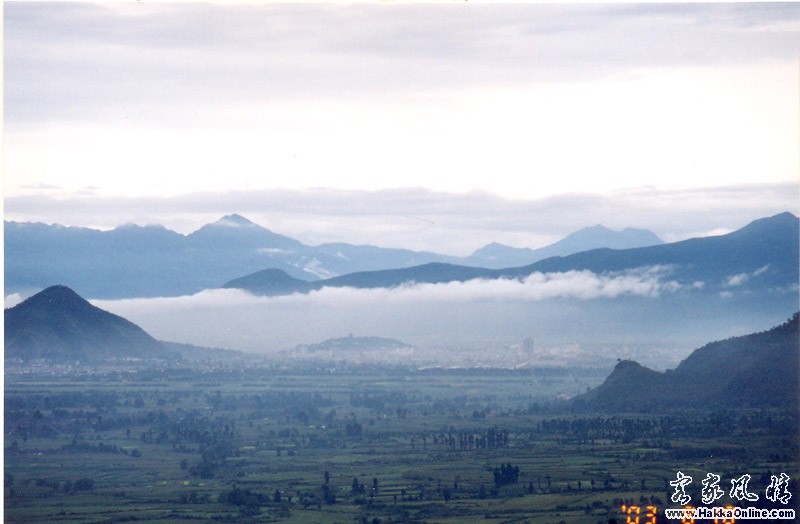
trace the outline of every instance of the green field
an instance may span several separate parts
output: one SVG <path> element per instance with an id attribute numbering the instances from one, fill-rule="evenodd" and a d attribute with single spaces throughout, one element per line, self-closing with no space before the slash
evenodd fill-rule
<path id="1" fill-rule="evenodd" d="M 62 375 L 5 374 L 5 522 L 299 522 L 303 523 L 406 522 L 454 523 L 469 522 L 593 523 L 626 522 L 621 505 L 642 507 L 641 523 L 646 505 L 658 507 L 657 522 L 667 522 L 662 509 L 679 506 L 669 500 L 678 470 L 695 478 L 687 493 L 698 506 L 702 480 L 708 471 L 721 475 L 723 488 L 745 473 L 751 475 L 750 491 L 760 494 L 756 507 L 793 507 L 798 498 L 798 414 L 759 410 L 728 412 L 680 411 L 642 415 L 574 414 L 560 396 L 574 394 L 600 382 L 608 370 L 420 370 L 341 366 L 320 368 L 240 367 L 236 368 L 150 370 Z M 770 504 L 763 495 L 772 475 L 783 472 L 790 476 L 791 504 Z M 715 505 L 739 504 L 726 494 Z"/>

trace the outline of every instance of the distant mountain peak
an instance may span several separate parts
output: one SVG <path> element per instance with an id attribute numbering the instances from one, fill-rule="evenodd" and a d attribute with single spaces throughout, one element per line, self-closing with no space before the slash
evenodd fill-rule
<path id="1" fill-rule="evenodd" d="M 601 248 L 626 249 L 663 244 L 663 240 L 649 230 L 628 227 L 618 231 L 609 228 L 601 224 L 585 227 L 570 234 L 555 243 L 536 249 L 512 247 L 498 243 L 490 243 L 472 253 L 468 260 L 468 264 L 488 267 L 496 269 L 514 266 L 527 265 L 546 258 L 557 256 L 565 256 L 584 251 Z"/>
<path id="2" fill-rule="evenodd" d="M 312 352 L 331 351 L 335 352 L 358 351 L 389 351 L 407 348 L 414 349 L 414 346 L 396 339 L 373 336 L 353 336 L 351 333 L 348 337 L 332 338 L 316 344 L 299 345 L 297 349 L 303 349 Z"/>
<path id="3" fill-rule="evenodd" d="M 568 235 L 564 240 L 585 237 L 595 237 L 594 241 L 631 244 L 629 243 L 640 243 L 654 245 L 664 243 L 659 237 L 649 230 L 645 229 L 629 227 L 619 230 L 612 229 L 601 224 L 583 228 Z"/>
<path id="4" fill-rule="evenodd" d="M 795 215 L 790 212 L 783 212 L 773 216 L 757 219 L 751 222 L 742 228 L 738 230 L 728 234 L 728 236 L 732 236 L 763 235 L 775 230 L 779 230 L 788 227 L 796 229 L 800 223 L 800 219 Z"/>
<path id="5" fill-rule="evenodd" d="M 613 232 L 615 231 L 601 224 L 596 224 L 596 225 L 583 228 L 577 231 L 576 233 L 581 231 L 592 232 Z M 629 229 L 631 228 L 627 228 L 625 229 Z"/>
<path id="6" fill-rule="evenodd" d="M 234 213 L 234 214 L 225 215 L 217 221 L 212 224 L 213 225 L 221 226 L 226 227 L 252 227 L 254 226 L 259 227 L 258 225 L 244 217 L 238 214 Z"/>
<path id="7" fill-rule="evenodd" d="M 221 287 L 231 289 L 246 289 L 252 292 L 265 295 L 276 295 L 289 293 L 297 291 L 306 291 L 311 289 L 310 284 L 306 281 L 294 278 L 284 271 L 276 268 L 268 268 L 227 282 Z"/>
<path id="8" fill-rule="evenodd" d="M 229 250 L 234 246 L 238 249 L 256 249 L 271 248 L 294 249 L 303 247 L 302 243 L 296 240 L 273 232 L 237 214 L 232 214 L 224 216 L 215 222 L 205 225 L 187 237 L 192 242 L 200 242 L 207 248 L 217 249 L 226 244 Z"/>

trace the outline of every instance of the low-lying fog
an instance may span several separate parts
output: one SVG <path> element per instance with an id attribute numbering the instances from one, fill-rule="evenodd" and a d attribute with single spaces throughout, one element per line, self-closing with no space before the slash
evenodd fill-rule
<path id="1" fill-rule="evenodd" d="M 350 334 L 395 338 L 417 347 L 415 358 L 447 364 L 464 361 L 457 358 L 470 353 L 469 362 L 513 365 L 544 358 L 550 364 L 597 364 L 629 357 L 658 369 L 673 367 L 695 348 L 714 340 L 766 329 L 786 320 L 773 310 L 756 315 L 737 306 L 736 297 L 713 297 L 664 278 L 666 274 L 657 268 L 603 277 L 586 271 L 553 274 L 535 274 L 525 280 L 478 280 L 461 283 L 408 285 L 392 289 L 327 288 L 304 295 L 258 297 L 239 290 L 209 290 L 183 297 L 92 301 L 95 305 L 135 322 L 157 339 L 270 354 Z M 526 337 L 533 340 L 534 351 L 520 357 L 518 350 Z"/>

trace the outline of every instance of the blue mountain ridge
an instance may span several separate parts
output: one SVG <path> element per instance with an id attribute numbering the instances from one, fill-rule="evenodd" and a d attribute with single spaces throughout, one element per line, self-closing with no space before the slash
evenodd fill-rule
<path id="1" fill-rule="evenodd" d="M 184 236 L 160 226 L 123 225 L 109 231 L 38 223 L 5 222 L 5 294 L 18 292 L 28 294 L 54 284 L 67 285 L 92 298 L 120 298 L 187 295 L 266 269 L 279 270 L 295 280 L 314 281 L 362 272 L 408 267 L 435 262 L 465 265 L 479 265 L 474 257 L 458 258 L 430 252 L 341 243 L 310 246 L 262 227 L 237 214 L 231 214 Z M 535 261 L 538 255 L 523 250 L 507 257 L 495 257 L 491 263 L 511 267 L 521 260 L 527 263 Z M 587 230 L 575 233 L 579 240 L 571 241 L 572 234 L 561 241 L 576 246 L 586 246 Z M 603 228 L 603 245 L 609 245 L 616 232 Z M 653 234 L 649 241 L 658 241 Z M 588 230 L 601 231 L 596 227 Z"/>
<path id="2" fill-rule="evenodd" d="M 689 239 L 673 243 L 619 250 L 605 248 L 591 250 L 561 257 L 553 257 L 523 266 L 503 269 L 480 268 L 437 262 L 404 268 L 354 273 L 317 281 L 299 283 L 296 287 L 286 286 L 271 288 L 266 281 L 259 282 L 252 274 L 249 280 L 239 279 L 225 283 L 222 287 L 242 289 L 259 294 L 269 295 L 308 291 L 325 287 L 386 288 L 412 283 L 435 283 L 462 282 L 475 279 L 521 279 L 535 273 L 551 273 L 571 271 L 589 271 L 600 274 L 616 273 L 641 268 L 656 267 L 667 273 L 670 279 L 681 285 L 715 293 L 724 292 L 729 289 L 759 291 L 796 291 L 798 284 L 798 238 L 800 231 L 798 218 L 789 212 L 757 220 L 734 232 L 724 235 Z"/>

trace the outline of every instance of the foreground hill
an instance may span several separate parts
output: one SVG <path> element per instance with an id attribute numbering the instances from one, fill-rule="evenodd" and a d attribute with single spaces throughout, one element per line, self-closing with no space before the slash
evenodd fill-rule
<path id="1" fill-rule="evenodd" d="M 800 342 L 798 326 L 798 313 L 784 324 L 767 331 L 710 343 L 696 350 L 675 369 L 662 373 L 651 370 L 631 361 L 621 361 L 604 383 L 574 400 L 576 408 L 609 411 L 641 412 L 654 410 L 687 408 L 790 407 L 797 409 L 800 402 Z"/>
<path id="2" fill-rule="evenodd" d="M 89 361 L 136 358 L 174 358 L 174 354 L 138 326 L 123 318 L 93 306 L 68 287 L 58 285 L 47 288 L 14 307 L 4 311 L 5 330 L 4 335 L 5 359 L 27 361 L 34 359 L 45 359 L 56 362 Z"/>

